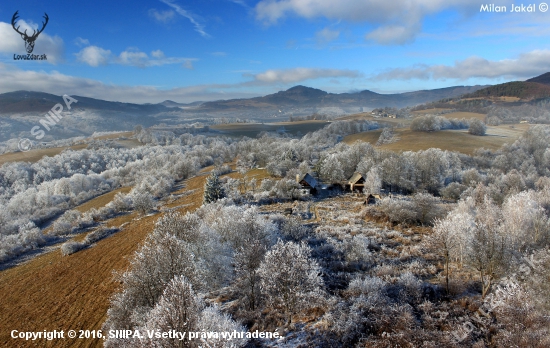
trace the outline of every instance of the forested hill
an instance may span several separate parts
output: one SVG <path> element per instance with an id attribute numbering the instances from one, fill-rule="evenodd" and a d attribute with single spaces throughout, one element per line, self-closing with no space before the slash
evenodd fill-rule
<path id="1" fill-rule="evenodd" d="M 550 86 L 537 82 L 515 81 L 514 82 L 510 82 L 492 86 L 464 95 L 462 99 L 473 98 L 483 98 L 506 97 L 516 97 L 524 101 L 528 101 L 543 98 L 550 97 Z"/>
<path id="2" fill-rule="evenodd" d="M 546 73 L 533 78 L 526 80 L 526 82 L 534 82 L 543 84 L 548 85 L 550 85 L 550 72 L 548 72 Z"/>

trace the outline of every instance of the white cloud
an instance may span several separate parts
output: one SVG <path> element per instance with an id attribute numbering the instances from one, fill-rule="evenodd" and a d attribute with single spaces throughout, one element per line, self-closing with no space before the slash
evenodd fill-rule
<path id="1" fill-rule="evenodd" d="M 42 31 L 35 42 L 33 54 L 47 54 L 47 63 L 55 64 L 63 60 L 64 54 L 64 42 L 59 36 L 51 36 Z M 0 22 L 0 53 L 9 55 L 26 53 L 24 41 L 18 33 L 12 28 L 11 24 Z M 27 23 L 23 20 L 19 20 L 17 23 L 23 33 L 26 28 L 29 32 L 39 27 L 36 25 Z"/>
<path id="2" fill-rule="evenodd" d="M 317 32 L 316 35 L 317 42 L 321 44 L 330 42 L 335 40 L 339 37 L 340 33 L 340 31 L 336 30 L 332 30 L 327 27 Z"/>
<path id="3" fill-rule="evenodd" d="M 26 90 L 39 91 L 59 95 L 67 94 L 72 95 L 79 95 L 106 100 L 139 103 L 157 103 L 167 99 L 183 102 L 190 102 L 200 100 L 214 100 L 236 98 L 246 98 L 256 96 L 258 94 L 239 91 L 240 85 L 236 84 L 232 85 L 222 84 L 200 85 L 163 90 L 150 86 L 125 86 L 106 84 L 96 80 L 71 76 L 54 71 L 50 73 L 33 71 L 25 71 L 11 65 L 0 63 L 0 93 L 4 93 L 19 90 Z"/>
<path id="4" fill-rule="evenodd" d="M 368 23 L 378 26 L 371 32 L 366 34 L 366 39 L 376 41 L 382 44 L 400 44 L 412 41 L 422 31 L 422 22 L 426 16 L 451 8 L 456 9 L 463 13 L 470 13 L 479 12 L 480 1 L 478 0 L 384 0 L 261 0 L 254 9 L 257 20 L 261 21 L 267 25 L 271 25 L 292 14 L 308 19 L 323 18 L 360 23 Z M 496 5 L 513 3 L 511 0 L 493 0 Z"/>
<path id="5" fill-rule="evenodd" d="M 418 23 L 416 23 L 409 27 L 405 26 L 396 25 L 384 26 L 380 27 L 369 33 L 364 37 L 368 40 L 373 40 L 379 43 L 384 45 L 401 44 L 409 43 L 414 41 L 416 35 L 421 29 Z"/>
<path id="6" fill-rule="evenodd" d="M 252 83 L 272 84 L 275 83 L 294 83 L 306 80 L 331 77 L 338 77 L 355 78 L 363 76 L 360 72 L 351 70 L 329 69 L 299 68 L 291 68 L 293 69 L 274 70 L 270 70 L 254 75 L 252 75 L 254 79 Z M 250 76 L 250 74 L 246 74 L 245 76 Z"/>
<path id="7" fill-rule="evenodd" d="M 223 57 L 227 56 L 227 53 L 225 52 L 212 52 L 211 54 L 214 56 Z"/>
<path id="8" fill-rule="evenodd" d="M 461 61 L 457 61 L 452 65 L 416 65 L 411 67 L 391 69 L 382 73 L 378 74 L 371 78 L 373 80 L 402 80 L 421 79 L 426 80 L 430 79 L 439 80 L 450 79 L 465 80 L 471 78 L 479 78 L 498 79 L 503 78 L 524 79 L 538 75 L 542 73 L 550 71 L 550 50 L 534 50 L 520 55 L 514 59 L 506 59 L 495 61 L 488 60 L 484 58 L 473 56 Z"/>
<path id="9" fill-rule="evenodd" d="M 179 5 L 172 0 L 160 0 L 160 1 L 169 6 L 179 14 L 182 16 L 186 18 L 194 25 L 195 29 L 201 36 L 206 37 L 210 37 L 210 35 L 205 32 L 203 24 L 199 23 L 199 18 L 195 15 L 188 11 L 184 9 Z"/>
<path id="10" fill-rule="evenodd" d="M 76 53 L 77 60 L 93 67 L 97 67 L 101 65 L 107 65 L 111 58 L 111 51 L 95 46 L 88 46 L 81 50 L 80 52 Z"/>
<path id="11" fill-rule="evenodd" d="M 175 13 L 173 10 L 161 11 L 159 11 L 155 9 L 150 9 L 148 12 L 150 17 L 151 17 L 160 22 L 165 23 L 166 23 L 174 19 Z"/>
<path id="12" fill-rule="evenodd" d="M 75 44 L 80 47 L 87 46 L 91 45 L 88 39 L 84 39 L 80 37 L 77 37 L 74 41 Z"/>
<path id="13" fill-rule="evenodd" d="M 194 61 L 190 59 L 186 59 L 183 63 L 183 67 L 187 69 L 192 70 L 194 69 L 193 62 Z"/>
<path id="14" fill-rule="evenodd" d="M 247 9 L 251 8 L 250 7 L 244 0 L 229 0 L 229 1 L 242 6 Z"/>
<path id="15" fill-rule="evenodd" d="M 271 70 L 255 75 L 245 73 L 241 74 L 251 80 L 232 84 L 212 84 L 198 85 L 166 89 L 161 89 L 151 86 L 127 86 L 107 84 L 96 80 L 71 76 L 54 71 L 48 73 L 44 72 L 19 70 L 16 66 L 0 63 L 0 93 L 10 92 L 18 90 L 26 90 L 39 91 L 59 95 L 67 94 L 78 95 L 106 100 L 139 103 L 156 103 L 168 99 L 181 102 L 185 102 L 240 98 L 246 98 L 258 96 L 258 86 L 265 86 L 264 94 L 273 93 L 273 88 L 283 83 L 294 83 L 304 80 L 328 77 L 333 78 L 343 77 L 350 78 L 363 76 L 359 72 L 347 70 L 325 69 L 315 69 L 301 68 L 282 70 Z M 254 92 L 250 92 L 250 86 Z"/>
<path id="16" fill-rule="evenodd" d="M 151 52 L 151 55 L 156 58 L 163 58 L 165 57 L 164 53 L 160 50 L 156 50 Z"/>
<path id="17" fill-rule="evenodd" d="M 77 60 L 93 67 L 97 67 L 101 65 L 116 64 L 142 68 L 174 64 L 182 64 L 182 66 L 188 69 L 193 69 L 193 62 L 197 60 L 196 58 L 176 57 L 166 57 L 163 51 L 159 50 L 152 51 L 150 56 L 136 48 L 129 48 L 122 52 L 118 56 L 114 56 L 110 50 L 95 46 L 89 46 L 76 53 Z"/>

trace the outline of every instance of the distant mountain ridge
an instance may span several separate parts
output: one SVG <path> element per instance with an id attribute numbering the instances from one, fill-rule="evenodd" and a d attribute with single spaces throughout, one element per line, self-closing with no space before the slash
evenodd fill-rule
<path id="1" fill-rule="evenodd" d="M 56 104 L 62 102 L 62 97 L 42 92 L 24 91 L 17 91 L 0 94 L 0 114 L 21 113 L 46 113 Z M 172 110 L 166 106 L 159 104 L 138 104 L 108 101 L 80 96 L 71 96 L 79 101 L 71 106 L 73 107 L 86 110 L 111 111 L 146 114 L 153 114 Z"/>
<path id="2" fill-rule="evenodd" d="M 298 85 L 283 91 L 261 97 L 246 99 L 235 99 L 206 102 L 201 105 L 200 109 L 211 111 L 220 110 L 254 108 L 303 107 L 308 107 L 315 106 L 319 107 L 328 106 L 351 107 L 351 106 L 372 108 L 388 106 L 393 107 L 405 107 L 445 98 L 453 98 L 468 93 L 472 93 L 487 86 L 456 86 L 438 89 L 418 91 L 394 94 L 381 94 L 368 90 L 361 91 L 356 93 L 344 93 L 338 94 L 330 93 L 314 88 Z"/>

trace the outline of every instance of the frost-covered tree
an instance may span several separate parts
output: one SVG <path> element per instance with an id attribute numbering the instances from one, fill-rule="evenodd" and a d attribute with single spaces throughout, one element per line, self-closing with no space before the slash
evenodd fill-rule
<path id="1" fill-rule="evenodd" d="M 382 182 L 380 178 L 378 168 L 374 167 L 369 170 L 366 177 L 363 190 L 365 194 L 379 194 L 382 186 Z"/>
<path id="2" fill-rule="evenodd" d="M 434 219 L 441 215 L 442 209 L 440 206 L 441 202 L 439 198 L 435 197 L 430 194 L 426 193 L 417 193 L 411 198 L 417 213 L 417 217 L 421 224 L 423 225 L 427 223 L 431 224 Z"/>
<path id="3" fill-rule="evenodd" d="M 260 278 L 258 270 L 266 252 L 266 246 L 260 240 L 252 240 L 249 244 L 238 249 L 235 255 L 235 268 L 237 281 L 236 283 L 238 290 L 239 288 L 246 305 L 246 309 L 253 311 L 257 309 L 260 297 Z"/>
<path id="4" fill-rule="evenodd" d="M 377 147 L 378 146 L 386 144 L 389 144 L 396 141 L 394 133 L 392 128 L 388 127 L 384 127 L 376 143 Z"/>
<path id="5" fill-rule="evenodd" d="M 301 244 L 279 241 L 265 256 L 264 260 L 261 264 L 258 272 L 261 279 L 261 290 L 265 297 L 269 305 L 273 308 L 279 308 L 285 315 L 289 324 L 292 320 L 292 315 L 309 306 L 311 307 L 315 306 L 315 300 L 322 291 L 323 281 L 320 276 L 320 268 L 316 261 L 310 257 L 311 250 L 303 241 Z"/>
<path id="6" fill-rule="evenodd" d="M 438 254 L 443 256 L 445 267 L 445 281 L 447 294 L 449 292 L 449 270 L 450 262 L 459 247 L 459 238 L 458 234 L 461 229 L 455 224 L 464 222 L 460 219 L 456 219 L 456 215 L 450 214 L 444 219 L 436 219 L 434 224 L 433 233 L 429 239 L 431 246 L 435 249 Z"/>
<path id="7" fill-rule="evenodd" d="M 509 265 L 510 256 L 509 249 L 509 240 L 503 232 L 501 226 L 502 217 L 500 209 L 491 202 L 486 200 L 478 209 L 475 221 L 475 225 L 467 249 L 467 259 L 472 268 L 476 270 L 480 277 L 482 288 L 482 297 L 485 298 L 491 288 L 494 281 L 498 279 L 505 271 Z"/>
<path id="8" fill-rule="evenodd" d="M 198 330 L 198 324 L 201 317 L 201 311 L 204 305 L 194 292 L 191 284 L 182 276 L 176 276 L 169 283 L 155 307 L 148 313 L 144 331 L 149 330 L 157 330 L 162 333 L 174 330 L 187 333 Z M 176 338 L 151 338 L 145 337 L 142 341 L 143 347 L 168 348 L 196 347 L 200 346 L 198 340 L 189 340 L 187 336 L 183 341 Z"/>
<path id="9" fill-rule="evenodd" d="M 130 193 L 132 198 L 134 208 L 141 214 L 145 214 L 154 209 L 156 205 L 154 200 L 151 194 L 143 191 L 136 190 Z"/>
<path id="10" fill-rule="evenodd" d="M 342 168 L 342 164 L 341 164 L 337 154 L 331 154 L 323 160 L 321 164 L 319 173 L 322 180 L 328 183 L 336 183 L 346 179 L 345 174 Z"/>
<path id="11" fill-rule="evenodd" d="M 487 128 L 484 122 L 478 119 L 475 118 L 470 121 L 469 129 L 468 127 L 468 133 L 475 135 L 482 136 L 486 134 L 486 128 Z"/>
<path id="12" fill-rule="evenodd" d="M 213 172 L 207 179 L 204 188 L 204 203 L 206 204 L 214 202 L 220 199 L 225 197 L 225 192 L 217 174 Z"/>

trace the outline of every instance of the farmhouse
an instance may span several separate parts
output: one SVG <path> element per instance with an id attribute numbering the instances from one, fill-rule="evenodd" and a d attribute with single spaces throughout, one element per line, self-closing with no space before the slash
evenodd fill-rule
<path id="1" fill-rule="evenodd" d="M 358 191 L 362 191 L 364 187 L 365 179 L 361 173 L 355 172 L 351 178 L 347 181 L 346 187 L 347 189 L 349 186 L 349 190 L 353 192 L 354 190 Z"/>
<path id="2" fill-rule="evenodd" d="M 308 173 L 305 174 L 301 175 L 298 174 L 296 177 L 296 181 L 301 185 L 303 189 L 308 189 L 312 194 L 318 184 L 316 179 Z"/>

